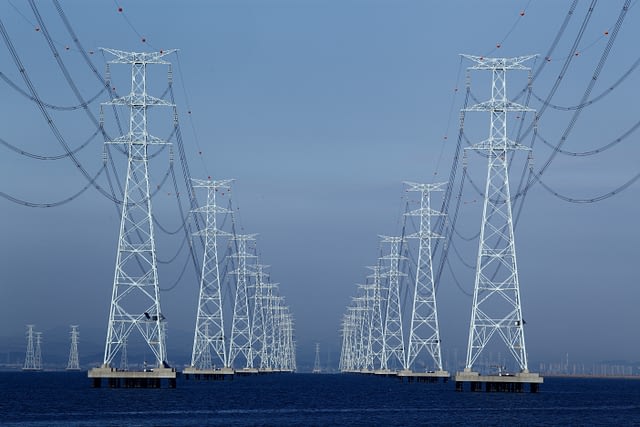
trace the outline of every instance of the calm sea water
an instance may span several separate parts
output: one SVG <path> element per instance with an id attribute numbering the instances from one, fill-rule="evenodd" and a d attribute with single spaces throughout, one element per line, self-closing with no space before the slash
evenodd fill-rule
<path id="1" fill-rule="evenodd" d="M 405 383 L 397 379 L 351 375 L 276 374 L 236 378 L 228 381 L 202 382 L 179 380 L 177 389 L 92 389 L 85 372 L 0 372 L 0 424 L 11 426 L 100 426 L 108 425 L 147 426 L 171 426 L 214 425 L 229 426 L 264 425 L 277 426 L 380 425 L 640 425 L 640 380 L 546 378 L 538 394 L 520 393 L 455 392 L 453 381 L 445 384 Z"/>

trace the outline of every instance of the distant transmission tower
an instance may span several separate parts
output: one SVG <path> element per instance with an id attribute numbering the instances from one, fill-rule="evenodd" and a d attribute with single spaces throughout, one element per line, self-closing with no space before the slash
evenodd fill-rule
<path id="1" fill-rule="evenodd" d="M 251 356 L 252 360 L 259 359 L 258 367 L 262 368 L 265 367 L 264 359 L 267 357 L 266 347 L 267 343 L 266 329 L 267 330 L 263 291 L 266 290 L 264 279 L 266 275 L 263 270 L 269 266 L 257 264 L 255 273 L 256 277 L 254 290 L 253 307 L 253 312 L 251 320 L 251 336 L 252 340 L 251 351 Z"/>
<path id="2" fill-rule="evenodd" d="M 27 334 L 26 332 L 27 340 L 27 346 L 24 365 L 23 366 L 23 370 L 38 370 L 36 363 L 35 354 L 35 339 L 34 341 L 35 334 L 34 329 L 35 325 L 27 325 Z"/>
<path id="3" fill-rule="evenodd" d="M 535 111 L 508 100 L 506 90 L 506 71 L 511 70 L 529 70 L 522 64 L 536 55 L 508 58 L 490 58 L 462 55 L 476 64 L 469 68 L 475 70 L 488 70 L 492 72 L 492 84 L 491 99 L 466 109 L 465 111 L 490 112 L 490 135 L 487 139 L 475 145 L 471 149 L 487 152 L 488 167 L 474 289 L 465 372 L 471 372 L 474 364 L 487 344 L 496 333 L 502 340 L 522 372 L 527 373 L 528 369 L 517 267 L 509 179 L 509 151 L 529 149 L 507 137 L 507 112 Z"/>
<path id="4" fill-rule="evenodd" d="M 79 336 L 78 325 L 71 325 L 71 330 L 70 334 L 71 340 L 69 356 L 68 362 L 66 370 L 80 370 L 78 350 L 78 340 Z"/>
<path id="5" fill-rule="evenodd" d="M 149 64 L 170 64 L 161 58 L 176 50 L 146 53 L 127 52 L 110 49 L 102 49 L 116 57 L 110 63 L 131 65 L 131 93 L 106 104 L 130 107 L 129 133 L 106 143 L 123 145 L 128 155 L 128 162 L 113 286 L 105 348 L 103 367 L 109 367 L 132 332 L 138 332 L 154 354 L 158 368 L 167 363 L 163 317 L 160 305 L 157 263 L 148 168 L 148 146 L 156 147 L 169 143 L 149 134 L 147 128 L 147 111 L 149 107 L 174 105 L 166 101 L 148 95 L 146 89 L 146 69 Z"/>
<path id="6" fill-rule="evenodd" d="M 405 356 L 404 339 L 402 322 L 400 292 L 400 277 L 407 274 L 399 272 L 399 261 L 405 258 L 400 255 L 400 244 L 405 241 L 403 237 L 381 236 L 382 242 L 390 244 L 390 253 L 380 258 L 389 262 L 389 270 L 380 276 L 388 278 L 389 286 L 385 320 L 384 339 L 385 351 L 383 363 L 383 369 L 403 369 L 406 361 Z"/>
<path id="7" fill-rule="evenodd" d="M 408 355 L 406 366 L 410 369 L 423 349 L 427 351 L 435 365 L 435 370 L 439 371 L 443 370 L 442 364 L 440 338 L 436 300 L 436 293 L 432 263 L 432 239 L 443 237 L 431 232 L 432 216 L 443 215 L 431 208 L 431 191 L 443 191 L 446 183 L 426 184 L 411 183 L 407 182 L 408 191 L 417 191 L 421 193 L 421 201 L 420 208 L 405 214 L 420 217 L 419 231 L 407 237 L 419 239 L 419 245 L 410 333 Z"/>
<path id="8" fill-rule="evenodd" d="M 261 287 L 263 291 L 265 320 L 264 325 L 264 341 L 265 347 L 261 353 L 261 363 L 260 367 L 263 369 L 272 369 L 275 365 L 275 359 L 276 325 L 274 317 L 274 290 L 277 290 L 278 285 L 267 280 Z"/>
<path id="9" fill-rule="evenodd" d="M 231 338 L 228 362 L 230 367 L 233 367 L 236 358 L 240 353 L 245 358 L 246 362 L 245 368 L 253 368 L 252 348 L 251 325 L 249 315 L 248 280 L 251 273 L 247 266 L 247 258 L 254 258 L 256 256 L 247 252 L 247 242 L 255 240 L 255 234 L 247 234 L 243 235 L 235 235 L 233 238 L 238 244 L 237 252 L 232 256 L 237 259 L 237 267 L 232 273 L 237 277 L 231 333 Z"/>
<path id="10" fill-rule="evenodd" d="M 373 279 L 373 291 L 372 312 L 370 316 L 369 341 L 369 349 L 370 353 L 368 357 L 371 363 L 372 369 L 383 369 L 385 358 L 385 342 L 383 314 L 382 308 L 383 304 L 383 295 L 381 275 L 380 270 L 380 266 L 368 266 L 374 273 L 368 277 Z"/>
<path id="11" fill-rule="evenodd" d="M 228 235 L 217 228 L 217 214 L 228 213 L 228 209 L 217 206 L 216 197 L 219 189 L 229 189 L 232 180 L 207 181 L 192 179 L 194 188 L 207 188 L 207 204 L 195 211 L 205 214 L 206 225 L 205 229 L 197 233 L 204 236 L 205 242 L 197 317 L 194 337 L 191 366 L 200 369 L 211 369 L 213 364 L 222 367 L 227 367 L 225 336 L 218 254 L 218 235 Z M 216 359 L 212 361 L 212 351 Z"/>
<path id="12" fill-rule="evenodd" d="M 315 347 L 315 359 L 314 364 L 313 373 L 321 373 L 320 358 L 320 344 L 316 342 Z"/>
<path id="13" fill-rule="evenodd" d="M 35 347 L 34 362 L 35 370 L 41 370 L 42 368 L 42 332 L 36 332 L 35 335 L 36 340 Z"/>

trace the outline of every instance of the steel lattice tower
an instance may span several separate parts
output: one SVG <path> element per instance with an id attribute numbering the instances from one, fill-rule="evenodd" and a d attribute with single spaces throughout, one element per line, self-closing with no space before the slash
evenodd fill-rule
<path id="1" fill-rule="evenodd" d="M 366 298 L 361 296 L 352 298 L 353 303 L 354 319 L 355 324 L 354 351 L 355 368 L 358 370 L 366 368 L 366 346 L 368 339 L 368 326 L 366 320 Z"/>
<path id="2" fill-rule="evenodd" d="M 292 314 L 289 311 L 288 306 L 284 306 L 282 311 L 283 319 L 283 339 L 282 343 L 283 353 L 283 370 L 292 372 L 296 370 L 295 351 L 293 320 Z"/>
<path id="3" fill-rule="evenodd" d="M 265 337 L 264 341 L 265 347 L 261 356 L 261 369 L 273 368 L 275 364 L 275 357 L 274 353 L 276 333 L 274 319 L 274 298 L 275 298 L 273 290 L 277 288 L 277 284 L 269 282 L 262 285 L 262 287 L 265 292 L 264 298 L 265 300 L 265 305 L 264 309 L 265 313 L 264 333 Z"/>
<path id="4" fill-rule="evenodd" d="M 25 357 L 25 361 L 23 366 L 23 370 L 37 370 L 35 361 L 34 330 L 35 325 L 26 325 L 27 329 L 26 338 L 27 336 L 27 345 Z"/>
<path id="5" fill-rule="evenodd" d="M 316 342 L 315 347 L 315 354 L 314 367 L 312 373 L 321 373 L 320 358 L 320 344 Z"/>
<path id="6" fill-rule="evenodd" d="M 195 210 L 205 215 L 206 228 L 194 234 L 204 236 L 205 240 L 198 308 L 194 337 L 191 366 L 201 369 L 210 369 L 215 362 L 220 366 L 227 367 L 225 336 L 218 252 L 218 235 L 226 236 L 229 234 L 217 229 L 217 214 L 226 213 L 230 211 L 217 205 L 216 196 L 219 189 L 229 189 L 232 179 L 214 181 L 192 179 L 194 188 L 207 188 L 207 202 L 205 206 Z M 211 350 L 216 357 L 212 361 Z"/>
<path id="7" fill-rule="evenodd" d="M 149 64 L 170 64 L 161 58 L 176 50 L 146 53 L 127 52 L 110 49 L 102 49 L 116 57 L 110 63 L 131 65 L 131 91 L 128 95 L 114 99 L 106 104 L 129 107 L 130 113 L 130 126 L 127 134 L 106 143 L 124 145 L 128 156 L 127 172 L 122 211 L 112 295 L 106 340 L 103 367 L 109 367 L 133 330 L 139 332 L 155 357 L 158 368 L 167 361 L 163 317 L 160 305 L 158 275 L 148 167 L 148 146 L 158 146 L 169 143 L 149 134 L 147 128 L 147 109 L 153 106 L 174 106 L 167 101 L 148 95 L 146 91 L 146 69 Z"/>
<path id="8" fill-rule="evenodd" d="M 363 358 L 362 369 L 367 370 L 374 370 L 372 344 L 372 332 L 371 328 L 372 324 L 372 318 L 374 307 L 375 284 L 361 284 L 357 286 L 362 291 L 364 302 L 363 335 Z"/>
<path id="9" fill-rule="evenodd" d="M 260 362 L 257 367 L 265 368 L 267 355 L 266 350 L 266 326 L 263 289 L 265 285 L 264 280 L 265 276 L 264 269 L 268 267 L 267 265 L 256 264 L 254 295 L 253 314 L 251 320 L 251 334 L 252 340 L 251 351 L 252 365 L 255 358 L 258 357 Z"/>
<path id="10" fill-rule="evenodd" d="M 465 372 L 471 372 L 474 364 L 491 338 L 497 333 L 507 347 L 522 372 L 528 372 L 521 303 L 516 258 L 511 199 L 509 186 L 508 165 L 509 153 L 513 150 L 529 148 L 507 138 L 507 113 L 516 112 L 535 111 L 507 99 L 506 74 L 508 70 L 529 70 L 522 64 L 536 55 L 508 58 L 492 58 L 464 55 L 462 56 L 476 63 L 468 69 L 475 70 L 488 70 L 492 72 L 492 82 L 491 99 L 464 110 L 490 112 L 490 133 L 488 138 L 470 148 L 487 153 L 488 165 L 482 220 L 469 334 Z"/>
<path id="11" fill-rule="evenodd" d="M 369 357 L 373 369 L 383 369 L 385 357 L 385 345 L 384 324 L 382 312 L 382 283 L 380 270 L 380 266 L 368 266 L 374 273 L 368 277 L 373 279 L 373 302 L 371 315 L 370 315 L 369 348 L 370 353 Z"/>
<path id="12" fill-rule="evenodd" d="M 406 367 L 410 369 L 423 349 L 427 351 L 433 360 L 436 371 L 443 371 L 436 299 L 436 290 L 434 279 L 432 261 L 432 239 L 443 237 L 432 232 L 431 223 L 431 217 L 443 214 L 431 208 L 431 191 L 443 191 L 446 183 L 422 184 L 406 182 L 409 187 L 407 191 L 415 191 L 420 192 L 421 196 L 420 208 L 404 215 L 418 216 L 420 220 L 418 232 L 406 237 L 419 240 L 418 256 L 411 322 L 408 354 Z"/>
<path id="13" fill-rule="evenodd" d="M 350 317 L 349 308 L 347 308 L 347 314 L 343 315 L 342 326 L 342 343 L 340 359 L 339 364 L 339 371 L 344 372 L 351 370 L 351 362 L 350 364 L 351 356 L 351 322 Z"/>
<path id="14" fill-rule="evenodd" d="M 387 369 L 396 364 L 390 364 L 390 362 L 398 362 L 396 368 L 405 368 L 405 352 L 403 331 L 401 310 L 400 289 L 400 277 L 407 274 L 399 272 L 399 262 L 406 258 L 400 255 L 400 244 L 405 241 L 403 237 L 381 236 L 383 243 L 390 243 L 390 253 L 380 258 L 389 262 L 389 270 L 380 276 L 388 278 L 389 286 L 385 320 L 384 337 L 384 341 L 385 349 L 382 369 Z"/>
<path id="15" fill-rule="evenodd" d="M 35 332 L 35 336 L 36 340 L 35 344 L 34 363 L 34 369 L 37 370 L 41 370 L 42 368 L 42 332 Z"/>
<path id="16" fill-rule="evenodd" d="M 231 273 L 237 276 L 236 283 L 236 291 L 235 295 L 228 363 L 231 368 L 238 354 L 242 354 L 246 361 L 245 368 L 253 368 L 252 362 L 252 348 L 251 325 L 249 315 L 248 280 L 251 273 L 247 267 L 247 258 L 255 258 L 255 256 L 247 252 L 247 242 L 255 240 L 256 234 L 246 234 L 242 235 L 235 235 L 232 239 L 238 243 L 237 252 L 231 256 L 237 259 L 237 268 Z"/>
<path id="17" fill-rule="evenodd" d="M 66 370 L 80 370 L 78 350 L 78 340 L 79 336 L 78 325 L 71 325 L 71 329 L 70 336 L 71 340 L 69 356 L 68 362 Z"/>

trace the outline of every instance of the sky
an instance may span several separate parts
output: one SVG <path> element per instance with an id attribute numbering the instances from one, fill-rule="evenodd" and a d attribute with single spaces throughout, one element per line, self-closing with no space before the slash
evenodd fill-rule
<path id="1" fill-rule="evenodd" d="M 175 99 L 190 173 L 193 178 L 235 179 L 232 198 L 242 232 L 258 234 L 257 247 L 294 316 L 299 367 L 312 367 L 315 343 L 320 343 L 323 360 L 337 368 L 342 314 L 379 255 L 379 235 L 398 235 L 407 198 L 402 181 L 443 182 L 450 179 L 466 88 L 480 101 L 489 97 L 491 79 L 487 72 L 466 72 L 471 64 L 459 54 L 508 57 L 537 54 L 529 63 L 534 75 L 528 106 L 540 112 L 537 140 L 528 131 L 520 142 L 532 147 L 534 170 L 544 169 L 542 180 L 553 192 L 570 199 L 592 199 L 616 190 L 638 173 L 637 105 L 634 101 L 640 81 L 636 44 L 640 33 L 637 1 L 632 1 L 618 32 L 614 32 L 624 1 L 593 2 L 574 2 L 549 0 L 533 1 L 318 0 L 96 1 L 58 1 L 80 43 L 101 75 L 109 58 L 100 47 L 136 52 L 180 49 L 165 58 L 172 63 Z M 558 361 L 569 355 L 570 361 L 640 360 L 637 270 L 640 183 L 635 183 L 596 203 L 569 203 L 537 184 L 529 189 L 516 226 L 516 245 L 529 360 Z M 45 333 L 45 343 L 68 342 L 68 325 L 80 324 L 81 347 L 101 350 L 107 323 L 119 226 L 118 211 L 114 203 L 92 188 L 58 207 L 31 207 L 0 197 L 0 314 L 0 352 L 22 358 L 26 323 Z M 4 38 L 0 46 L 0 138 L 18 149 L 0 145 L 0 192 L 25 202 L 48 203 L 66 199 L 88 183 L 71 160 L 36 160 L 19 151 L 54 157 L 65 152 L 36 104 L 9 83 L 28 91 Z M 41 100 L 57 106 L 73 106 L 79 103 L 27 1 L 13 0 L 0 3 L 0 19 Z M 84 60 L 52 2 L 35 2 L 71 81 L 85 100 L 97 97 L 85 108 L 47 110 L 69 147 L 79 147 L 94 133 L 101 102 L 109 100 L 95 74 Z M 180 276 L 188 255 L 182 250 L 174 262 L 160 267 L 161 303 L 169 320 L 168 351 L 171 360 L 188 362 L 199 286 L 192 265 Z M 437 289 L 444 358 L 465 353 L 474 275 L 455 254 L 449 254 L 453 272 L 446 270 Z M 480 228 L 482 195 L 465 183 L 457 225 L 461 236 L 473 236 Z M 167 182 L 154 198 L 154 212 L 166 229 L 175 230 L 181 223 L 175 193 Z M 79 161 L 91 176 L 102 167 L 104 144 L 99 134 L 77 153 Z M 490 123 L 486 114 L 466 113 L 463 131 L 471 143 L 486 139 Z M 468 174 L 479 189 L 485 186 L 486 160 L 472 151 L 467 153 Z M 150 128 L 163 138 L 171 133 L 172 112 L 158 108 L 150 113 Z M 182 236 L 158 233 L 158 257 L 167 261 L 178 251 Z M 149 66 L 149 92 L 159 97 L 167 87 L 167 67 Z M 508 92 L 525 104 L 527 71 L 509 73 Z M 119 92 L 129 91 L 130 69 L 124 65 L 110 65 L 112 83 Z M 160 184 L 169 164 L 168 152 L 162 152 L 150 163 L 152 182 Z M 455 245 L 466 264 L 475 264 L 477 240 L 456 239 Z M 527 153 L 515 154 L 510 184 L 515 188 L 527 163 Z M 541 139 L 570 152 L 602 151 L 589 156 L 555 154 Z M 105 107 L 105 128 L 117 136 L 114 115 Z M 515 138 L 519 124 L 515 117 L 508 127 Z M 583 109 L 571 108 L 588 100 Z M 104 174 L 97 181 L 106 188 Z"/>

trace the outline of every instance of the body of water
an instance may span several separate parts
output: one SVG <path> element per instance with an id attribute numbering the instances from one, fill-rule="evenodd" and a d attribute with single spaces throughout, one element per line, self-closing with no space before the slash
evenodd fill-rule
<path id="1" fill-rule="evenodd" d="M 454 382 L 436 384 L 403 382 L 399 379 L 348 374 L 273 374 L 243 377 L 237 377 L 233 380 L 202 382 L 180 378 L 176 389 L 126 389 L 92 388 L 85 372 L 0 372 L 0 424 L 11 426 L 165 426 L 182 426 L 215 425 L 226 426 L 266 425 L 272 426 L 382 425 L 640 425 L 640 380 L 547 378 L 537 394 L 517 393 L 456 392 Z"/>

